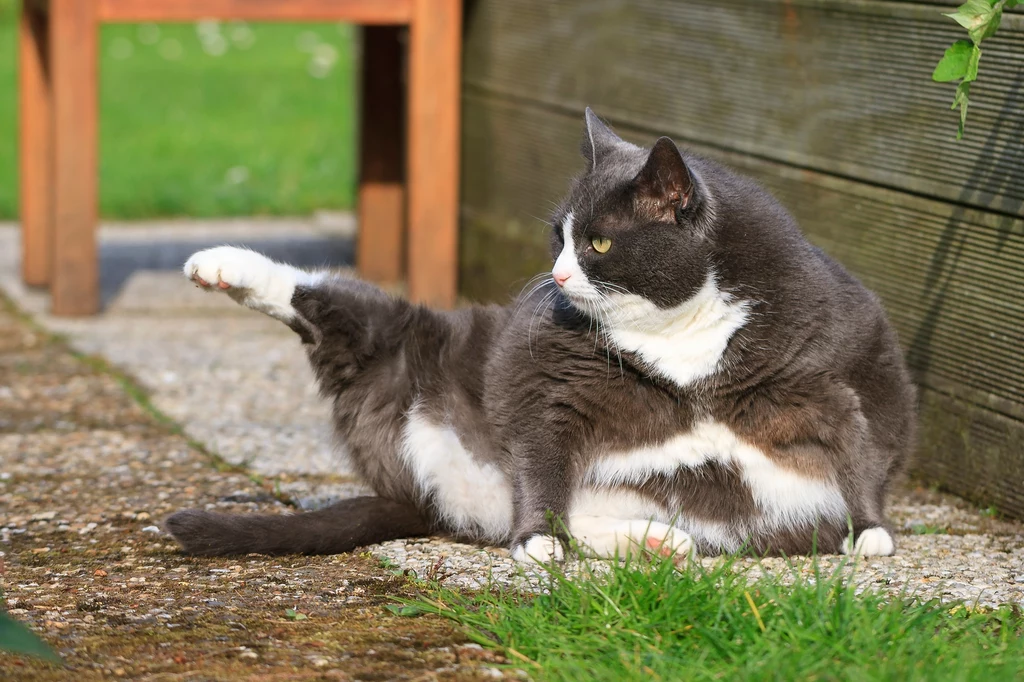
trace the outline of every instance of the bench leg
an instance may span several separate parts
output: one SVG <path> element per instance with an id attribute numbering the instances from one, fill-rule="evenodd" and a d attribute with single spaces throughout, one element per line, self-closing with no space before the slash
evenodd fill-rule
<path id="1" fill-rule="evenodd" d="M 99 310 L 99 289 L 96 239 L 98 174 L 97 36 L 98 32 L 94 0 L 50 0 L 50 46 L 54 120 L 53 239 L 51 281 L 52 312 L 57 315 L 87 315 Z"/>
<path id="2" fill-rule="evenodd" d="M 363 29 L 363 54 L 360 135 L 360 172 L 358 206 L 357 268 L 361 278 L 386 285 L 398 283 L 403 277 L 404 249 L 403 231 L 404 219 L 404 113 L 403 50 L 399 27 L 383 26 L 368 26 Z"/>
<path id="3" fill-rule="evenodd" d="M 457 290 L 458 190 L 461 45 L 461 0 L 414 0 L 413 18 L 410 26 L 407 177 L 408 207 L 407 274 L 409 296 L 413 301 L 446 308 L 454 306 Z"/>
<path id="4" fill-rule="evenodd" d="M 51 95 L 47 15 L 31 3 L 24 3 L 19 24 L 19 149 L 20 209 L 22 244 L 22 276 L 25 283 L 31 286 L 45 286 L 50 283 L 52 239 L 52 100 Z"/>

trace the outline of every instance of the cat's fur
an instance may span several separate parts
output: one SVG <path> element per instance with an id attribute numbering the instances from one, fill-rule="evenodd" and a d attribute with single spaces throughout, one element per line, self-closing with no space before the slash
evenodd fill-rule
<path id="1" fill-rule="evenodd" d="M 552 220 L 553 278 L 547 277 L 510 307 L 477 307 L 442 313 L 397 300 L 364 282 L 299 271 L 247 251 L 225 247 L 196 253 L 184 267 L 188 278 L 282 320 L 300 334 L 354 468 L 380 497 L 343 501 L 325 511 L 273 518 L 186 511 L 171 516 L 166 525 L 187 551 L 203 555 L 246 552 L 341 552 L 363 543 L 432 532 L 511 546 L 517 559 L 558 557 L 569 533 L 597 555 L 613 555 L 635 546 L 664 551 L 715 553 L 749 547 L 758 552 L 850 552 L 890 555 L 894 548 L 882 515 L 886 491 L 907 460 L 914 439 L 915 395 L 894 333 L 876 297 L 835 262 L 805 240 L 791 216 L 756 184 L 661 138 L 650 151 L 624 142 L 587 110 L 586 167 Z M 595 251 L 594 238 L 611 238 L 607 253 Z"/>

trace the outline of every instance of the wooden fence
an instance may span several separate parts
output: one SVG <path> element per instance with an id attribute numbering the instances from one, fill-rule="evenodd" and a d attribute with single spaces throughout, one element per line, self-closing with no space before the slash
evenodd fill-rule
<path id="1" fill-rule="evenodd" d="M 897 327 L 921 390 L 922 442 L 914 470 L 921 477 L 1009 514 L 1024 518 L 1024 11 L 1007 12 L 998 35 L 985 43 L 980 78 L 973 88 L 965 140 L 955 141 L 956 113 L 949 111 L 954 85 L 932 83 L 929 74 L 947 46 L 966 32 L 941 14 L 956 3 L 851 0 L 472 0 L 466 4 L 463 103 L 461 290 L 475 299 L 507 300 L 530 275 L 549 267 L 544 219 L 581 163 L 578 152 L 584 106 L 590 105 L 625 137 L 647 144 L 662 133 L 757 178 L 794 213 L 812 240 L 849 266 L 883 298 Z"/>

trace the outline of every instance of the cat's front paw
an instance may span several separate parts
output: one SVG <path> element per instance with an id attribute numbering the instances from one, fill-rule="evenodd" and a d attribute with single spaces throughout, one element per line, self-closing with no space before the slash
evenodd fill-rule
<path id="1" fill-rule="evenodd" d="M 564 552 L 561 541 L 554 536 L 537 534 L 530 537 L 513 547 L 512 552 L 513 559 L 522 563 L 530 563 L 549 564 L 555 561 L 564 561 Z"/>
<path id="2" fill-rule="evenodd" d="M 249 250 L 227 246 L 223 246 L 200 251 L 192 255 L 185 264 L 184 269 L 185 276 L 202 288 L 208 289 L 217 288 L 222 290 L 241 289 L 251 289 L 255 282 L 267 279 L 275 264 L 264 256 Z"/>
<path id="3" fill-rule="evenodd" d="M 854 544 L 849 537 L 843 543 L 842 550 L 843 554 L 867 557 L 876 556 L 892 556 L 895 552 L 895 546 L 892 538 L 886 529 L 879 527 L 874 527 L 863 530 Z"/>

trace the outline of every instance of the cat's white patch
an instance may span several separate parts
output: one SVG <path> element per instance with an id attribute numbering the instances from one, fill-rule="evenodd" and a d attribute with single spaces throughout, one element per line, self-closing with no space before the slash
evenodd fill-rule
<path id="1" fill-rule="evenodd" d="M 617 558 L 639 551 L 672 556 L 689 556 L 693 549 L 693 542 L 690 536 L 681 529 L 662 522 L 645 519 L 622 519 L 610 516 L 573 516 L 571 520 L 572 535 L 580 543 L 581 553 L 598 558 Z"/>
<path id="2" fill-rule="evenodd" d="M 682 468 L 694 468 L 707 462 L 737 465 L 744 483 L 749 487 L 760 514 L 753 529 L 730 529 L 721 524 L 699 524 L 690 518 L 685 508 L 680 510 L 682 515 L 677 525 L 704 539 L 717 538 L 713 544 L 725 548 L 743 541 L 737 534 L 751 530 L 769 532 L 779 529 L 796 527 L 824 519 L 838 520 L 846 517 L 847 509 L 841 493 L 832 482 L 803 475 L 778 465 L 757 448 L 741 439 L 726 426 L 712 421 L 697 423 L 690 432 L 676 436 L 658 445 L 642 447 L 628 452 L 611 453 L 598 459 L 587 470 L 584 480 L 586 484 L 598 487 L 613 487 L 625 484 L 638 484 L 655 475 L 670 475 Z"/>
<path id="3" fill-rule="evenodd" d="M 444 519 L 451 529 L 472 534 L 481 534 L 492 541 L 500 541 L 508 536 L 512 518 L 512 499 L 511 490 L 503 473 L 498 467 L 480 461 L 464 448 L 455 430 L 450 425 L 438 424 L 428 419 L 415 406 L 408 414 L 403 436 L 401 455 L 412 471 L 418 492 L 423 495 L 431 494 L 439 516 Z"/>
<path id="4" fill-rule="evenodd" d="M 574 495 L 569 512 L 569 518 L 573 519 L 580 516 L 598 516 L 629 520 L 636 519 L 658 520 L 671 523 L 671 513 L 652 500 L 627 489 L 602 489 L 585 487 L 577 491 Z"/>
<path id="5" fill-rule="evenodd" d="M 842 546 L 843 553 L 848 555 L 853 554 L 863 556 L 891 556 L 895 550 L 894 543 L 888 531 L 880 527 L 875 527 L 864 530 L 857 539 L 855 544 L 851 547 L 851 540 L 848 536 Z"/>
<path id="6" fill-rule="evenodd" d="M 553 561 L 562 561 L 564 557 L 564 551 L 559 540 L 551 535 L 534 535 L 524 543 L 519 545 L 512 550 L 512 556 L 515 561 L 526 563 L 532 563 L 547 564 Z"/>
<path id="7" fill-rule="evenodd" d="M 569 212 L 564 219 L 562 226 L 563 242 L 563 247 L 556 260 L 552 269 L 552 276 L 570 298 L 591 300 L 601 295 L 589 281 L 579 264 L 573 234 L 574 213 Z"/>
<path id="8" fill-rule="evenodd" d="M 321 273 L 309 273 L 289 265 L 278 263 L 254 251 L 237 247 L 221 246 L 197 252 L 190 257 L 184 266 L 184 273 L 186 277 L 211 291 L 224 291 L 241 304 L 287 323 L 294 319 L 296 312 L 291 303 L 296 286 L 315 286 L 323 280 L 325 275 Z"/>
<path id="9" fill-rule="evenodd" d="M 709 274 L 701 289 L 691 298 L 672 308 L 663 309 L 640 295 L 617 292 L 604 293 L 591 283 L 579 264 L 572 232 L 575 215 L 570 211 L 563 221 L 562 229 L 564 245 L 552 269 L 552 276 L 572 302 L 583 310 L 596 316 L 613 344 L 621 350 L 637 354 L 653 371 L 682 386 L 689 385 L 715 373 L 730 339 L 747 322 L 749 315 L 749 302 L 736 300 L 731 294 L 719 290 L 714 272 Z"/>
<path id="10" fill-rule="evenodd" d="M 731 295 L 719 290 L 713 273 L 709 273 L 703 287 L 690 299 L 670 309 L 662 309 L 643 297 L 633 294 L 612 293 L 606 296 L 611 303 L 604 312 L 604 323 L 614 344 L 621 350 L 635 353 L 646 362 L 653 371 L 682 386 L 689 385 L 716 372 L 729 340 L 748 320 L 748 302 L 734 300 Z"/>

